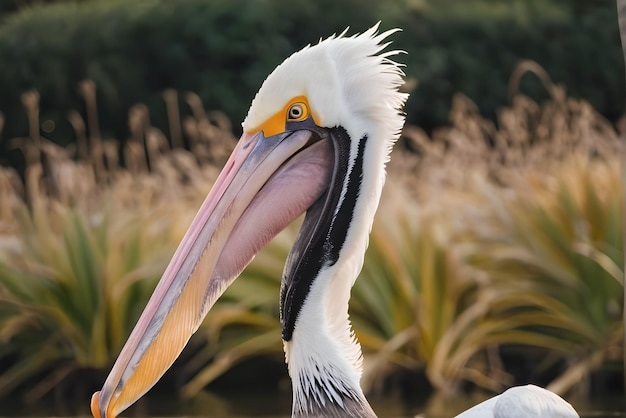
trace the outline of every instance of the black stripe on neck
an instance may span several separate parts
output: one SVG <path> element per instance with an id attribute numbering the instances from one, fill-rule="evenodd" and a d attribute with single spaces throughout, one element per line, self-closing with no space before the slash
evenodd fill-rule
<path id="1" fill-rule="evenodd" d="M 346 239 L 354 214 L 354 208 L 360 192 L 362 180 L 364 152 L 367 139 L 366 135 L 359 141 L 358 150 L 352 168 L 349 172 L 351 139 L 343 127 L 330 128 L 335 154 L 334 171 L 328 191 L 315 203 L 309 209 L 294 245 L 287 259 L 282 279 L 280 304 L 281 310 L 282 338 L 286 341 L 291 340 L 298 315 L 314 281 L 322 269 L 332 266 L 337 262 Z M 343 200 L 341 198 L 345 183 L 346 188 Z"/>

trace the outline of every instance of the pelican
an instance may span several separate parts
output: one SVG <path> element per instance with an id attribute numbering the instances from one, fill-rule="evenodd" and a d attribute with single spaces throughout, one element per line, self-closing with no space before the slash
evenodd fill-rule
<path id="1" fill-rule="evenodd" d="M 385 178 L 385 164 L 404 123 L 402 108 L 408 95 L 399 91 L 404 75 L 399 64 L 390 59 L 400 51 L 387 50 L 387 38 L 397 30 L 378 33 L 378 24 L 359 35 L 346 36 L 346 32 L 321 41 L 290 56 L 268 76 L 253 101 L 243 124 L 243 134 L 188 230 L 101 389 L 92 396 L 91 408 L 95 418 L 113 418 L 147 392 L 173 363 L 214 303 L 264 245 L 296 218 L 306 212 L 302 226 L 286 261 L 280 292 L 280 320 L 286 360 L 293 387 L 292 417 L 376 417 L 359 384 L 362 367 L 361 350 L 349 323 L 348 308 L 351 288 L 361 270 L 370 232 Z"/>

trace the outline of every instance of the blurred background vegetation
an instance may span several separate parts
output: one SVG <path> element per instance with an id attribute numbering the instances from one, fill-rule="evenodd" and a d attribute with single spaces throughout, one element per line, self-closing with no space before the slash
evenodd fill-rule
<path id="1" fill-rule="evenodd" d="M 623 390 L 623 296 L 622 187 L 619 169 L 621 115 L 624 111 L 624 68 L 613 0 L 473 0 L 323 1 L 91 0 L 77 1 L 13 0 L 0 4 L 0 397 L 18 396 L 24 405 L 51 398 L 87 406 L 90 394 L 99 388 L 180 239 L 239 135 L 239 124 L 264 77 L 293 50 L 351 26 L 350 33 L 361 31 L 382 19 L 382 29 L 401 26 L 392 46 L 405 51 L 408 123 L 391 159 L 390 174 L 362 273 L 353 291 L 350 314 L 365 354 L 364 386 L 370 394 L 400 393 L 414 399 L 418 391 L 448 395 L 477 390 L 500 391 L 509 385 L 534 382 L 564 394 Z M 240 388 L 244 379 L 261 390 L 284 391 L 286 375 L 278 319 L 278 297 L 282 267 L 298 227 L 294 224 L 269 245 L 219 301 L 179 361 L 159 385 L 189 399 L 204 389 Z"/>
<path id="2" fill-rule="evenodd" d="M 287 55 L 309 43 L 349 27 L 360 32 L 382 19 L 384 28 L 399 27 L 404 30 L 394 37 L 394 46 L 409 52 L 403 59 L 414 93 L 406 108 L 409 121 L 429 131 L 447 121 L 452 96 L 459 91 L 475 101 L 484 115 L 494 118 L 497 108 L 507 103 L 507 81 L 519 60 L 530 59 L 539 62 L 555 82 L 567 86 L 569 96 L 584 98 L 611 121 L 616 120 L 624 111 L 624 77 L 615 6 L 612 0 L 432 0 L 363 1 L 359 0 L 305 2 L 288 0 L 222 1 L 190 0 L 138 0 L 42 1 L 15 0 L 3 2 L 5 12 L 0 21 L 0 110 L 7 116 L 0 147 L 4 158 L 20 158 L 7 153 L 7 138 L 22 135 L 28 119 L 20 107 L 20 95 L 33 88 L 41 94 L 40 110 L 42 119 L 54 121 L 48 128 L 47 137 L 65 145 L 73 138 L 73 129 L 66 116 L 69 111 L 85 109 L 78 83 L 87 79 L 96 82 L 101 130 L 114 138 L 127 138 L 126 111 L 137 102 L 145 103 L 150 109 L 153 124 L 164 130 L 167 118 L 160 96 L 164 88 L 195 92 L 209 109 L 221 109 L 238 126 L 263 79 Z M 523 91 L 539 101 L 548 97 L 540 82 L 530 77 L 522 79 Z"/>

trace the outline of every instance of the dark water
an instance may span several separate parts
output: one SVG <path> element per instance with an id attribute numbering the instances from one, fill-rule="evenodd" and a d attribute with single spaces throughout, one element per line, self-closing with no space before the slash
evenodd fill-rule
<path id="1" fill-rule="evenodd" d="M 143 399 L 121 416 L 123 417 L 173 417 L 240 418 L 290 418 L 291 395 L 275 395 L 217 396 L 205 392 L 191 401 L 179 401 L 165 395 L 147 400 Z M 426 400 L 412 404 L 389 397 L 369 399 L 380 418 L 450 418 L 481 401 L 481 398 L 467 398 L 461 397 L 450 399 L 435 396 Z M 19 405 L 5 398 L 0 405 L 0 417 L 19 418 L 78 417 L 90 417 L 88 399 L 76 401 L 75 405 L 64 405 L 54 402 L 48 404 Z M 583 418 L 626 418 L 626 400 L 623 395 L 591 399 L 568 399 Z"/>

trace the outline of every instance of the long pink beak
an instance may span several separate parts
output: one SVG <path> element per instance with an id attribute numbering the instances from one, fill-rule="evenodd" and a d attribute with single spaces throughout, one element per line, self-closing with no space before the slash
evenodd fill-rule
<path id="1" fill-rule="evenodd" d="M 261 132 L 243 135 L 197 214 L 161 279 L 105 382 L 103 388 L 92 396 L 91 409 L 95 418 L 113 418 L 126 409 L 153 386 L 177 358 L 214 303 L 264 245 L 296 218 L 307 210 L 322 194 L 328 185 L 333 162 L 333 151 L 330 139 L 321 139 L 308 131 L 302 130 L 265 138 Z"/>

